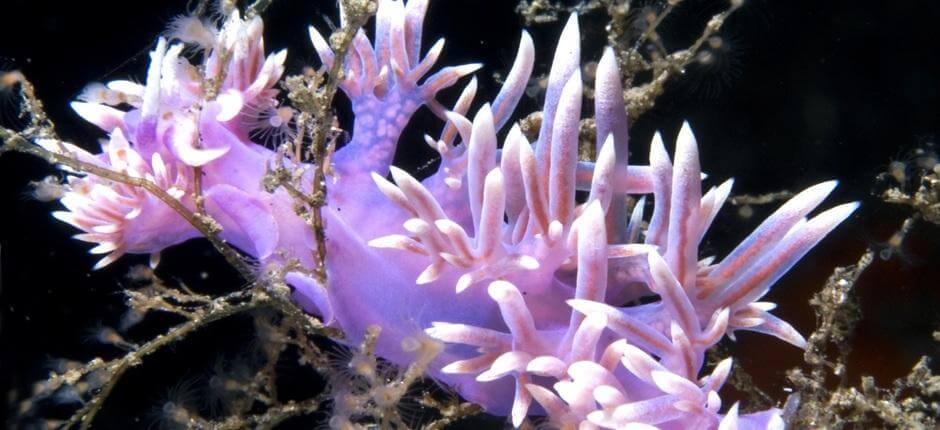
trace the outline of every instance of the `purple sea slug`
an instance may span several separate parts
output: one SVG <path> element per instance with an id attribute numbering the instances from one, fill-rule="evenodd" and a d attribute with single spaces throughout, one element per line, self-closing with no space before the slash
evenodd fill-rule
<path id="1" fill-rule="evenodd" d="M 355 118 L 351 141 L 336 151 L 327 177 L 328 205 L 324 208 L 328 285 L 320 285 L 311 273 L 316 242 L 285 190 L 266 192 L 261 182 L 276 152 L 250 139 L 261 132 L 276 139 L 289 136 L 292 111 L 277 100 L 286 50 L 265 56 L 261 20 L 230 15 L 220 29 L 207 29 L 199 40 L 157 41 L 144 84 L 116 80 L 87 93 L 72 108 L 110 136 L 98 155 L 59 141 L 37 141 L 45 148 L 155 183 L 185 206 L 195 208 L 193 172 L 200 172 L 205 209 L 221 228 L 221 237 L 266 267 L 296 260 L 303 267 L 284 276 L 299 304 L 358 342 L 372 325 L 382 326 L 376 354 L 400 365 L 411 361 L 408 342 L 436 340 L 445 345 L 429 369 L 430 375 L 495 414 L 506 414 L 517 427 L 528 415 L 547 415 L 554 426 L 583 429 L 784 428 L 779 409 L 740 415 L 738 403 L 724 408 L 718 394 L 732 367 L 730 358 L 703 373 L 704 353 L 726 335 L 742 329 L 770 334 L 802 349 L 806 342 L 794 328 L 770 313 L 775 304 L 759 301 L 782 275 L 858 206 L 846 203 L 806 218 L 836 186 L 834 180 L 810 187 L 785 203 L 725 258 L 699 258 L 698 245 L 732 189 L 730 180 L 703 192 L 697 142 L 688 123 L 679 132 L 672 160 L 659 134 L 651 142 L 648 166 L 629 165 L 627 120 L 617 62 L 610 48 L 598 62 L 594 102 L 598 155 L 596 163 L 577 160 L 583 89 L 577 16 L 568 21 L 554 54 L 538 138 L 531 143 L 510 119 L 532 71 L 535 54 L 532 39 L 523 31 L 515 61 L 499 94 L 468 118 L 477 83 L 471 79 L 450 110 L 434 99 L 437 93 L 475 71 L 479 65 L 447 67 L 429 76 L 445 44 L 440 39 L 422 58 L 422 26 L 428 0 L 379 0 L 373 44 L 360 30 L 346 58 L 341 89 L 350 98 Z M 165 248 L 196 237 L 200 234 L 165 203 L 141 189 L 75 173 L 61 202 L 66 209 L 53 215 L 83 231 L 75 238 L 97 244 L 90 252 L 106 255 L 95 267 L 104 267 L 126 253 L 150 254 L 154 265 Z M 422 182 L 390 164 L 404 126 L 422 105 L 445 121 L 441 137 L 425 139 L 442 157 L 439 170 Z M 324 66 L 335 60 L 328 41 L 311 27 L 311 39 Z M 196 66 L 181 56 L 188 43 L 204 49 L 204 62 Z M 646 222 L 644 197 L 628 213 L 628 198 L 652 194 L 652 214 Z M 197 66 L 222 80 L 215 87 L 198 79 Z M 508 133 L 501 146 L 496 134 L 508 125 Z M 582 204 L 575 198 L 578 190 L 590 193 Z M 643 296 L 645 304 L 623 306 Z M 315 166 L 295 165 L 309 173 Z M 313 175 L 303 175 L 308 188 Z"/>

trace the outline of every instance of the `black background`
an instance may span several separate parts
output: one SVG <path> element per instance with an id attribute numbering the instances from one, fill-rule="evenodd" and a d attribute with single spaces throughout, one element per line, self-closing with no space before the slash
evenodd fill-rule
<path id="1" fill-rule="evenodd" d="M 875 177 L 893 159 L 905 159 L 912 150 L 936 141 L 940 125 L 940 3 L 929 1 L 752 1 L 730 18 L 722 34 L 729 49 L 720 53 L 720 67 L 695 68 L 669 86 L 656 108 L 631 126 L 631 160 L 644 163 L 652 131 L 662 130 L 670 144 L 684 118 L 689 120 L 699 140 L 703 169 L 716 179 L 736 178 L 735 191 L 753 193 L 800 189 L 826 179 L 840 179 L 841 185 L 827 205 L 860 199 L 863 207 L 772 289 L 769 299 L 781 304 L 776 313 L 807 334 L 815 325 L 807 300 L 837 265 L 852 264 L 866 247 L 887 240 L 909 210 L 886 205 L 873 196 Z M 0 244 L 2 248 L 2 288 L 0 296 L 0 385 L 3 394 L 28 392 L 30 383 L 43 375 L 54 357 L 88 358 L 121 353 L 88 340 L 95 326 L 116 324 L 122 308 L 119 292 L 128 267 L 145 260 L 128 256 L 104 270 L 88 273 L 94 261 L 86 245 L 69 239 L 73 229 L 50 218 L 51 205 L 26 199 L 27 184 L 52 172 L 42 161 L 13 153 L 0 157 Z M 62 137 L 92 149 L 101 134 L 78 118 L 66 105 L 89 82 L 142 77 L 156 36 L 173 16 L 185 12 L 185 2 L 135 1 L 70 2 L 5 0 L 0 7 L 0 68 L 23 70 L 34 83 Z M 903 247 L 907 257 L 875 262 L 857 286 L 865 317 L 856 334 L 849 372 L 850 381 L 871 373 L 882 383 L 902 375 L 922 355 L 938 355 L 929 333 L 937 328 L 940 281 L 940 226 L 918 224 Z M 441 64 L 481 61 L 479 101 L 494 96 L 498 88 L 491 74 L 505 71 L 512 62 L 522 25 L 513 1 L 434 0 L 426 20 L 425 49 L 439 37 L 448 39 Z M 154 421 L 145 405 L 162 403 L 168 387 L 199 379 L 215 355 L 234 356 L 251 340 L 246 320 L 213 327 L 131 373 L 114 394 L 117 405 L 103 411 L 101 426 L 148 426 Z M 326 28 L 325 16 L 337 16 L 331 1 L 277 0 L 267 14 L 266 43 L 269 50 L 290 47 L 288 63 L 292 72 L 316 61 L 306 36 L 307 24 Z M 786 396 L 784 370 L 800 363 L 800 352 L 774 339 L 745 333 L 730 348 L 740 365 L 754 374 L 756 383 L 778 399 Z M 230 288 L 234 278 L 205 244 L 196 241 L 165 252 L 162 275 L 209 291 Z M 677 48 L 693 39 L 721 2 L 688 0 L 664 26 L 667 44 Z M 740 220 L 732 207 L 723 211 L 701 251 L 723 255 L 769 212 L 758 207 L 754 219 Z M 409 125 L 397 163 L 415 172 L 432 156 L 418 137 L 427 129 L 436 134 L 440 124 L 425 110 Z M 545 73 L 563 21 L 531 28 L 537 47 L 537 73 Z M 601 14 L 583 17 L 584 61 L 598 58 L 605 39 Z M 8 94 L 0 94 L 0 107 L 8 123 L 13 105 Z M 517 114 L 538 109 L 536 100 L 524 100 Z M 142 329 L 130 337 L 140 341 L 149 334 Z M 317 390 L 316 382 L 296 390 Z M 342 102 L 337 110 L 348 120 Z"/>

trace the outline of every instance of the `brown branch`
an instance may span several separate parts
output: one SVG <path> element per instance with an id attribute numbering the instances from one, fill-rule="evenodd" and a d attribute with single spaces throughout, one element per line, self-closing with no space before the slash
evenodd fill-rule
<path id="1" fill-rule="evenodd" d="M 262 14 L 275 0 L 255 0 L 246 10 L 245 16 L 249 19 Z"/>
<path id="2" fill-rule="evenodd" d="M 29 113 L 31 124 L 26 133 L 30 135 L 34 135 L 38 137 L 55 138 L 54 125 L 45 112 L 43 104 L 35 95 L 35 87 L 20 73 L 19 78 L 20 90 L 22 98 L 22 107 L 25 113 Z"/>
<path id="3" fill-rule="evenodd" d="M 366 0 L 343 0 L 344 20 L 347 24 L 332 35 L 331 40 L 335 52 L 334 60 L 325 85 L 318 94 L 320 100 L 311 114 L 315 124 L 311 136 L 311 148 L 312 162 L 316 166 L 313 177 L 312 210 L 311 217 L 317 248 L 317 266 L 313 271 L 321 285 L 327 285 L 325 258 L 326 241 L 322 210 L 327 200 L 327 189 L 325 183 L 325 172 L 326 138 L 331 128 L 332 118 L 330 111 L 343 71 L 346 55 L 356 33 L 367 21 L 375 11 L 374 2 Z"/>
<path id="4" fill-rule="evenodd" d="M 251 428 L 273 428 L 282 422 L 292 417 L 310 414 L 318 410 L 323 403 L 329 399 L 328 392 L 309 399 L 298 401 L 290 401 L 284 404 L 269 408 L 264 413 L 253 415 L 246 417 L 232 417 L 220 423 L 213 424 L 212 428 L 219 430 Z"/>
<path id="5" fill-rule="evenodd" d="M 33 155 L 44 159 L 51 164 L 62 165 L 68 167 L 77 172 L 89 174 L 116 182 L 141 188 L 145 190 L 166 204 L 207 238 L 210 242 L 239 273 L 245 280 L 252 281 L 255 277 L 254 272 L 242 256 L 218 236 L 222 228 L 208 216 L 194 213 L 187 208 L 184 204 L 169 194 L 155 183 L 146 179 L 133 177 L 123 173 L 78 160 L 70 156 L 49 151 L 28 141 L 26 137 L 21 134 L 5 128 L 0 128 L 0 138 L 3 142 L 3 146 L 0 150 L 0 154 L 10 150 Z"/>
<path id="6" fill-rule="evenodd" d="M 483 412 L 483 408 L 475 404 L 467 402 L 455 402 L 450 405 L 445 405 L 435 402 L 422 401 L 422 404 L 438 408 L 444 416 L 424 426 L 424 430 L 443 430 L 446 426 L 475 415 L 479 414 Z"/>
<path id="7" fill-rule="evenodd" d="M 734 195 L 729 198 L 729 203 L 735 206 L 754 205 L 761 205 L 768 204 L 789 199 L 793 197 L 794 193 L 783 189 L 782 191 L 753 195 L 746 194 Z"/>
<path id="8" fill-rule="evenodd" d="M 314 168 L 312 182 L 312 191 L 307 195 L 300 191 L 301 187 L 292 183 L 296 178 L 280 162 L 267 182 L 271 182 L 276 186 L 282 186 L 296 199 L 300 200 L 307 207 L 308 213 L 304 218 L 313 231 L 316 244 L 314 259 L 316 265 L 313 269 L 313 273 L 320 285 L 327 285 L 326 262 L 326 243 L 325 228 L 322 209 L 327 203 L 327 190 L 325 182 L 325 175 L 328 168 L 327 164 L 328 148 L 327 139 L 332 129 L 333 117 L 331 113 L 333 99 L 343 78 L 343 69 L 347 53 L 355 35 L 375 12 L 377 7 L 374 0 L 342 0 L 345 25 L 334 32 L 329 39 L 334 53 L 333 63 L 326 73 L 325 84 L 321 73 L 287 79 L 286 85 L 289 90 L 288 97 L 299 110 L 298 123 L 301 132 L 294 144 L 296 152 L 304 134 L 309 134 L 310 140 L 309 151 Z"/>
<path id="9" fill-rule="evenodd" d="M 671 1 L 663 12 L 658 15 L 632 48 L 618 47 L 618 55 L 625 84 L 624 98 L 630 119 L 634 121 L 655 105 L 655 100 L 663 93 L 666 83 L 674 77 L 681 75 L 690 64 L 696 59 L 696 55 L 708 39 L 720 31 L 728 17 L 741 6 L 742 2 L 731 2 L 729 8 L 711 17 L 700 35 L 688 48 L 668 54 L 658 45 L 663 57 L 653 58 L 648 62 L 639 51 L 642 41 L 652 38 L 658 40 L 656 30 L 666 16 L 673 11 L 675 5 Z M 637 71 L 652 70 L 652 79 L 639 87 L 632 82 Z M 611 39 L 617 40 L 612 34 Z"/>
<path id="10" fill-rule="evenodd" d="M 268 289 L 254 288 L 239 291 L 213 299 L 186 314 L 187 321 L 171 329 L 166 333 L 153 339 L 118 359 L 107 361 L 94 359 L 82 367 L 51 378 L 45 386 L 46 392 L 52 392 L 64 385 L 74 385 L 84 377 L 95 372 L 104 371 L 108 376 L 107 380 L 96 394 L 78 411 L 69 420 L 63 428 L 70 428 L 77 425 L 83 430 L 89 428 L 105 402 L 126 371 L 142 364 L 144 359 L 176 341 L 182 340 L 192 333 L 216 322 L 245 312 L 267 308 L 277 312 L 290 322 L 290 326 L 300 331 L 304 338 L 290 342 L 299 346 L 305 342 L 309 342 L 315 336 L 328 336 L 337 338 L 338 332 L 324 327 L 317 319 L 302 312 L 290 299 L 290 291 L 285 285 Z M 283 415 L 287 411 L 293 411 L 288 404 L 279 412 L 285 418 L 293 415 Z M 307 351 L 315 356 L 319 356 L 319 349 Z"/>
<path id="11" fill-rule="evenodd" d="M 105 370 L 110 376 L 97 393 L 77 412 L 69 420 L 63 428 L 70 428 L 78 424 L 82 430 L 89 428 L 106 400 L 125 372 L 131 368 L 141 365 L 144 358 L 163 349 L 165 346 L 184 338 L 189 334 L 214 322 L 268 304 L 263 296 L 253 294 L 249 291 L 239 291 L 213 300 L 211 305 L 194 312 L 192 318 L 186 322 L 169 330 L 166 334 L 160 335 L 118 359 L 107 362 L 100 360 L 94 360 L 80 370 L 76 371 L 78 375 L 85 375 L 100 370 Z M 67 379 L 77 380 L 75 373 Z"/>

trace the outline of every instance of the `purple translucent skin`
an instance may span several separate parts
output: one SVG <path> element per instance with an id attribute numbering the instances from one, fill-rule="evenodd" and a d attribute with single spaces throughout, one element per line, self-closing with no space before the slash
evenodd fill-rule
<path id="1" fill-rule="evenodd" d="M 349 342 L 357 343 L 371 324 L 382 326 L 377 354 L 401 365 L 413 359 L 401 346 L 406 338 L 433 338 L 448 344 L 428 373 L 493 413 L 509 415 L 516 426 L 529 414 L 547 414 L 556 425 L 586 428 L 783 428 L 778 409 L 739 416 L 737 403 L 724 411 L 717 393 L 730 372 L 730 358 L 703 374 L 704 353 L 725 335 L 742 329 L 767 333 L 802 348 L 806 342 L 790 325 L 768 313 L 775 305 L 758 301 L 775 281 L 858 206 L 854 202 L 805 218 L 835 188 L 834 180 L 810 187 L 782 206 L 722 261 L 698 260 L 698 244 L 731 190 L 731 180 L 702 193 L 697 143 L 687 123 L 680 132 L 672 162 L 658 134 L 650 145 L 650 166 L 627 165 L 627 121 L 614 51 L 608 49 L 599 62 L 595 89 L 598 159 L 594 164 L 577 160 L 578 130 L 582 106 L 578 21 L 569 19 L 555 53 L 538 141 L 530 143 L 514 125 L 499 150 L 497 131 L 507 123 L 532 71 L 535 51 L 530 37 L 523 32 L 516 61 L 499 95 L 467 119 L 477 82 L 471 80 L 451 110 L 439 105 L 434 95 L 479 68 L 475 65 L 444 68 L 426 78 L 444 44 L 439 40 L 422 59 L 420 54 L 422 23 L 428 0 L 380 0 L 374 45 L 360 31 L 346 60 L 341 88 L 351 100 L 355 118 L 351 142 L 336 152 L 327 181 L 329 200 L 324 210 L 329 285 L 321 286 L 303 269 L 285 275 L 300 305 L 346 333 Z M 39 141 L 47 149 L 69 152 L 84 160 L 153 181 L 192 209 L 194 167 L 201 167 L 207 212 L 222 226 L 222 237 L 266 266 L 294 258 L 310 269 L 315 242 L 286 192 L 265 193 L 260 182 L 275 153 L 248 138 L 259 126 L 260 107 L 277 106 L 275 85 L 283 72 L 284 51 L 265 57 L 259 19 L 244 21 L 234 14 L 223 26 L 203 65 L 210 76 L 225 66 L 225 78 L 214 99 L 179 55 L 184 45 L 158 41 L 144 86 L 122 81 L 108 83 L 132 108 L 123 111 L 102 103 L 74 103 L 76 112 L 111 135 L 101 154 L 93 155 L 73 145 Z M 95 267 L 104 266 L 125 253 L 151 253 L 154 265 L 161 250 L 199 235 L 165 204 L 139 189 L 76 174 L 62 203 L 69 210 L 53 214 L 83 231 L 77 238 L 98 244 L 91 252 L 108 255 Z M 419 107 L 427 106 L 446 123 L 440 137 L 425 139 L 442 157 L 441 169 L 422 182 L 390 165 L 402 130 Z M 643 223 L 643 200 L 632 214 L 626 212 L 627 195 L 650 194 L 655 201 L 648 224 Z M 324 65 L 331 65 L 335 57 L 324 37 L 311 27 L 311 39 Z M 618 307 L 642 294 L 658 297 L 650 304 Z M 575 202 L 575 190 L 590 191 L 586 203 Z M 227 65 L 219 64 L 222 51 L 232 52 Z"/>

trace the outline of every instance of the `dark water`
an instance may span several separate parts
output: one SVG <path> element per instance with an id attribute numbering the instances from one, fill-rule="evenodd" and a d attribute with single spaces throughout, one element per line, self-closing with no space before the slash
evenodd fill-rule
<path id="1" fill-rule="evenodd" d="M 833 177 L 842 183 L 829 202 L 862 201 L 862 209 L 821 244 L 772 290 L 768 300 L 781 304 L 776 312 L 806 335 L 815 325 L 807 300 L 837 265 L 852 264 L 867 246 L 887 240 L 911 211 L 885 204 L 872 194 L 876 176 L 893 159 L 906 160 L 909 153 L 940 138 L 940 3 L 929 1 L 892 2 L 868 1 L 752 1 L 731 17 L 722 34 L 727 46 L 717 67 L 695 69 L 670 85 L 655 109 L 631 126 L 632 160 L 644 161 L 653 130 L 662 130 L 670 143 L 683 119 L 689 120 L 699 140 L 703 169 L 716 179 L 736 178 L 735 192 L 759 193 L 799 189 Z M 86 360 L 98 354 L 114 356 L 120 353 L 88 342 L 90 328 L 115 324 L 122 308 L 120 290 L 127 267 L 145 260 L 132 256 L 102 271 L 88 273 L 94 261 L 83 244 L 69 239 L 72 229 L 48 216 L 52 206 L 25 198 L 26 184 L 52 172 L 41 160 L 13 154 L 0 157 L 2 273 L 0 312 L 0 392 L 28 392 L 30 383 L 40 378 L 53 358 L 68 357 Z M 152 43 L 169 19 L 185 10 L 185 2 L 74 2 L 6 0 L 0 7 L 0 68 L 20 68 L 34 82 L 61 135 L 90 149 L 101 135 L 66 106 L 88 82 L 143 77 Z M 938 356 L 937 343 L 930 340 L 940 318 L 940 226 L 918 223 L 902 248 L 907 257 L 875 262 L 858 284 L 864 318 L 855 335 L 849 371 L 850 381 L 871 373 L 882 383 L 905 374 L 920 355 Z M 509 69 L 522 26 L 513 1 L 433 0 L 425 29 L 425 47 L 441 36 L 448 39 L 440 65 L 481 60 L 479 99 L 494 96 L 498 88 L 490 74 Z M 133 425 L 147 427 L 146 404 L 160 401 L 168 382 L 199 377 L 218 350 L 236 354 L 245 340 L 246 321 L 218 325 L 131 373 L 115 393 L 117 405 L 101 413 L 102 427 L 128 425 L 127 417 L 140 417 Z M 336 13 L 329 1 L 278 0 L 266 16 L 266 43 L 269 49 L 290 48 L 288 63 L 294 72 L 315 58 L 306 38 L 306 26 L 313 23 L 322 29 Z M 778 398 L 784 397 L 784 370 L 802 362 L 799 351 L 771 338 L 743 335 L 730 347 L 738 362 L 754 374 L 757 385 Z M 204 243 L 188 243 L 164 254 L 164 274 L 195 285 L 207 274 L 211 285 L 231 285 L 235 278 Z M 702 251 L 723 254 L 769 212 L 760 207 L 749 221 L 740 219 L 733 208 L 725 208 Z M 676 47 L 693 39 L 720 2 L 695 2 L 677 13 L 663 36 Z M 408 128 L 398 163 L 414 172 L 432 156 L 418 137 L 439 127 L 432 115 L 423 111 Z M 531 28 L 538 52 L 536 73 L 546 73 L 561 22 Z M 604 42 L 603 18 L 592 14 L 582 19 L 585 44 L 583 59 L 597 59 Z M 524 101 L 517 114 L 537 110 L 536 100 Z M 293 388 L 301 392 L 317 389 L 313 382 Z"/>

